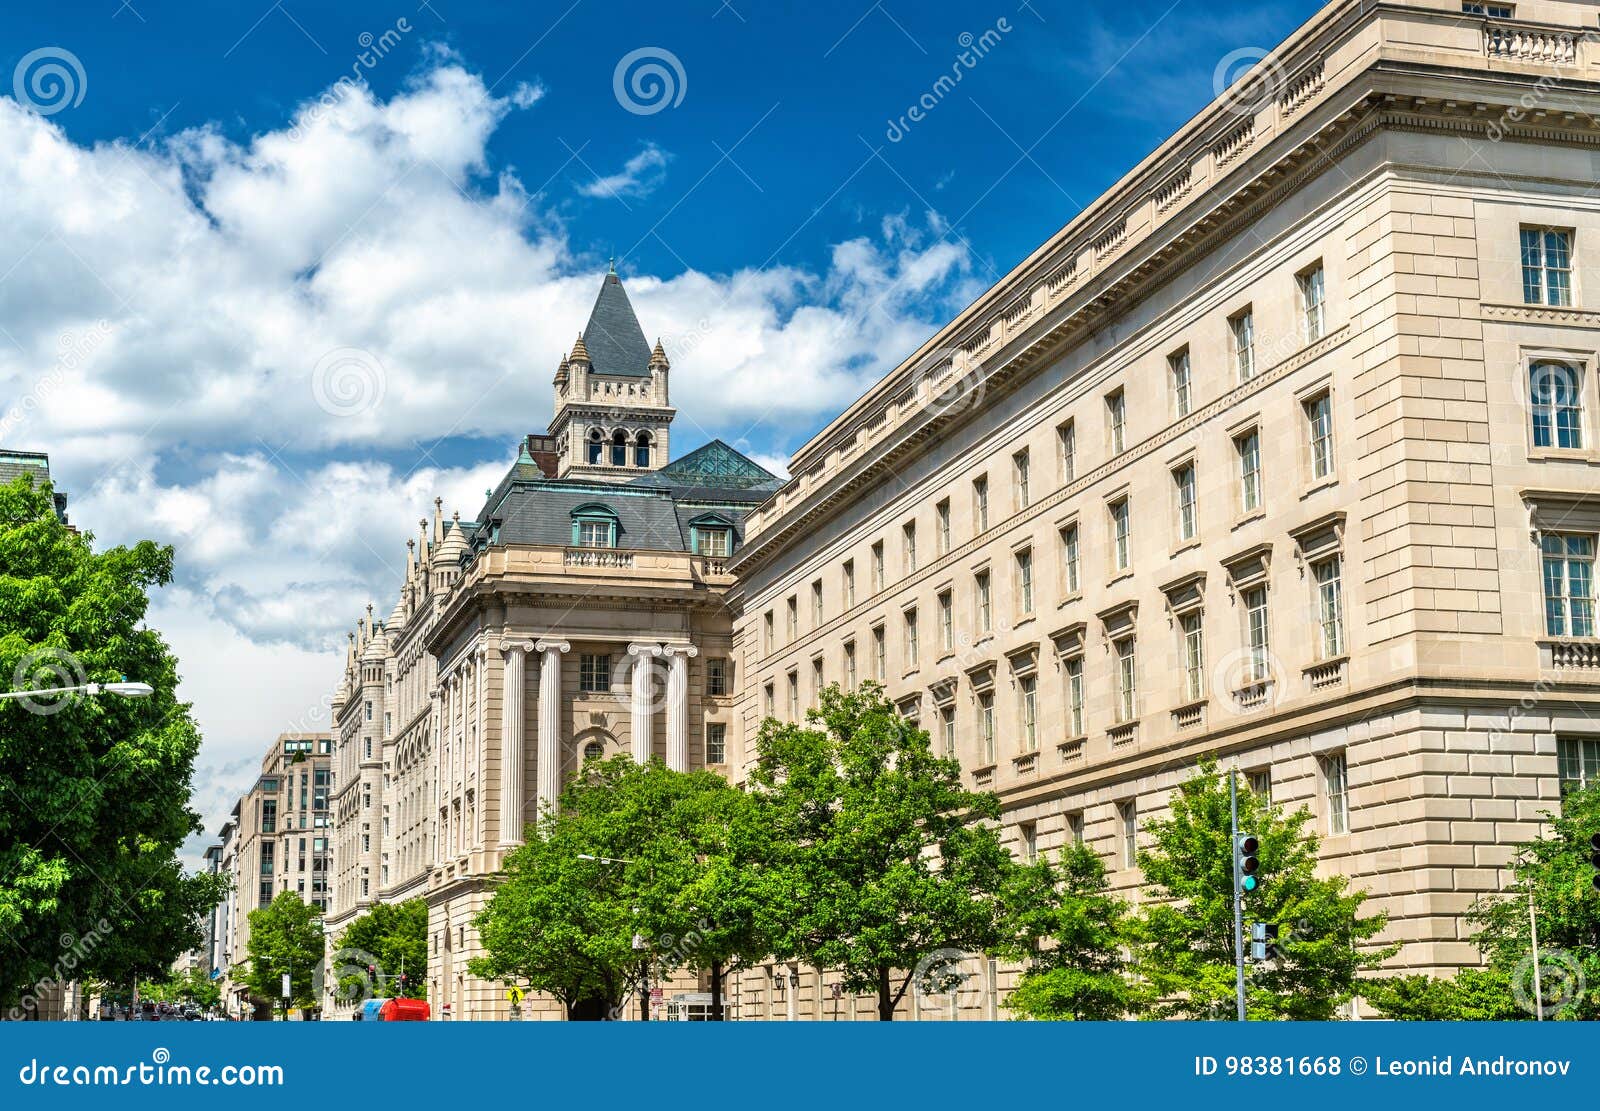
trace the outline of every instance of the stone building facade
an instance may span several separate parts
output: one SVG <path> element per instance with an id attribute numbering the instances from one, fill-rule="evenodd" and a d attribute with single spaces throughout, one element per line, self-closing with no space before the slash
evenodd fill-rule
<path id="1" fill-rule="evenodd" d="M 1313 810 L 1327 868 L 1347 875 L 1391 916 L 1383 942 L 1403 942 L 1393 968 L 1443 972 L 1479 961 L 1461 913 L 1478 897 L 1502 889 L 1513 844 L 1535 835 L 1564 782 L 1600 775 L 1600 642 L 1595 639 L 1592 573 L 1600 516 L 1596 368 L 1600 347 L 1600 209 L 1594 197 L 1600 54 L 1591 4 L 1519 2 L 1511 19 L 1495 6 L 1413 0 L 1329 3 L 1235 87 L 1187 125 L 793 455 L 790 483 L 751 516 L 732 569 L 740 582 L 741 763 L 762 717 L 798 718 L 824 683 L 875 679 L 961 763 L 969 783 L 1000 795 L 1006 836 L 1024 858 L 1082 839 L 1100 850 L 1121 893 L 1139 899 L 1138 832 L 1200 757 L 1214 755 L 1280 804 Z M 777 966 L 748 974 L 737 987 L 740 1018 L 832 1017 L 827 976 Z M 974 959 L 967 988 L 946 999 L 906 1001 L 916 1017 L 995 1017 L 1014 970 Z"/>

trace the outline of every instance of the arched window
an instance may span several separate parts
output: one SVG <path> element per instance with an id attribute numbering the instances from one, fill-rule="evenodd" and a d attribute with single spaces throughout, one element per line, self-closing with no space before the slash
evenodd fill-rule
<path id="1" fill-rule="evenodd" d="M 651 452 L 652 440 L 650 432 L 642 430 L 636 434 L 634 456 L 634 463 L 636 467 L 649 469 L 651 463 Z"/>
<path id="2" fill-rule="evenodd" d="M 1583 445 L 1583 419 L 1579 371 L 1569 364 L 1557 362 L 1537 362 L 1532 365 L 1530 372 L 1530 396 L 1534 446 L 1541 448 L 1581 449 Z"/>
<path id="3" fill-rule="evenodd" d="M 618 429 L 613 433 L 611 441 L 611 465 L 618 467 L 627 466 L 627 434 L 623 429 Z"/>
<path id="4" fill-rule="evenodd" d="M 572 543 L 574 547 L 597 548 L 613 548 L 617 546 L 619 523 L 617 516 L 609 507 L 597 503 L 581 506 L 572 512 Z"/>
<path id="5" fill-rule="evenodd" d="M 603 450 L 603 434 L 599 428 L 593 428 L 588 432 L 587 457 L 587 462 L 592 465 L 597 465 L 602 462 Z"/>

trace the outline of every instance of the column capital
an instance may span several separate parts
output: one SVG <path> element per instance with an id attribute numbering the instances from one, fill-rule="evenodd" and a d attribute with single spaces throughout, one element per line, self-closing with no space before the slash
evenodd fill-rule
<path id="1" fill-rule="evenodd" d="M 505 638 L 500 641 L 498 647 L 502 654 L 514 652 L 533 652 L 536 648 L 534 641 L 524 638 Z"/>
<path id="2" fill-rule="evenodd" d="M 549 638 L 541 638 L 534 645 L 534 649 L 542 653 L 549 653 L 554 652 L 564 654 L 570 651 L 571 643 L 563 639 Z"/>
<path id="3" fill-rule="evenodd" d="M 662 646 L 662 653 L 668 657 L 679 656 L 690 658 L 698 656 L 699 652 L 698 648 L 691 644 L 669 644 Z"/>
<path id="4" fill-rule="evenodd" d="M 647 657 L 659 657 L 664 653 L 660 643 L 640 643 L 636 642 L 628 645 L 627 652 L 630 656 Z"/>

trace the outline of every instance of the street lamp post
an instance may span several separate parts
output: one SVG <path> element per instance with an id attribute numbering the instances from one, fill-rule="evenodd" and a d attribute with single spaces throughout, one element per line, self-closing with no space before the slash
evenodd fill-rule
<path id="1" fill-rule="evenodd" d="M 130 698 L 139 698 L 148 697 L 153 694 L 153 687 L 146 683 L 138 682 L 119 681 L 108 683 L 87 683 L 73 686 L 33 690 L 0 692 L 0 700 L 78 693 L 83 693 L 93 696 L 108 693 Z"/>

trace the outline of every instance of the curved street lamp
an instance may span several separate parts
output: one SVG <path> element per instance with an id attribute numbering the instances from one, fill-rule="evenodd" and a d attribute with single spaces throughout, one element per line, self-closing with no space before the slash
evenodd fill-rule
<path id="1" fill-rule="evenodd" d="M 81 692 L 90 695 L 109 693 L 131 698 L 150 697 L 153 693 L 153 686 L 142 682 L 131 682 L 125 680 L 111 683 L 89 683 L 73 686 L 33 690 L 0 692 L 0 699 L 12 699 L 77 693 Z"/>

